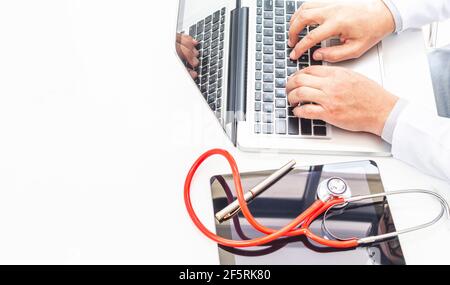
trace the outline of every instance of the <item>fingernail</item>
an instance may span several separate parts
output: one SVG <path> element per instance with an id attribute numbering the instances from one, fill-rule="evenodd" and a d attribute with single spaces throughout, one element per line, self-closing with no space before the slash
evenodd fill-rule
<path id="1" fill-rule="evenodd" d="M 194 60 L 194 65 L 197 66 L 198 66 L 199 62 L 199 61 L 196 57 Z"/>
<path id="2" fill-rule="evenodd" d="M 289 38 L 288 43 L 288 44 L 291 48 L 293 46 L 291 40 Z"/>
<path id="3" fill-rule="evenodd" d="M 323 59 L 323 54 L 320 52 L 316 51 L 313 56 L 314 56 L 314 59 L 318 61 L 324 60 Z"/>
<path id="4" fill-rule="evenodd" d="M 197 40 L 193 38 L 192 42 L 196 45 L 198 44 L 198 41 Z"/>
<path id="5" fill-rule="evenodd" d="M 296 55 L 296 51 L 294 50 L 293 50 L 290 55 L 290 58 L 295 60 Z"/>

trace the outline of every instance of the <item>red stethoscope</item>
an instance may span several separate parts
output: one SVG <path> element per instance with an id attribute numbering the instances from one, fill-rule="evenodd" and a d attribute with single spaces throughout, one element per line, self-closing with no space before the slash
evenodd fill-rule
<path id="1" fill-rule="evenodd" d="M 327 193 L 324 195 L 323 191 L 319 191 L 318 199 L 306 210 L 295 218 L 292 222 L 280 229 L 271 229 L 260 224 L 251 213 L 247 204 L 242 187 L 240 175 L 237 165 L 231 154 L 224 150 L 220 149 L 213 149 L 200 156 L 190 169 L 186 178 L 184 189 L 184 198 L 186 207 L 189 215 L 196 226 L 203 234 L 213 241 L 223 246 L 237 248 L 261 246 L 266 245 L 280 238 L 285 237 L 304 236 L 324 246 L 341 249 L 352 248 L 397 237 L 398 235 L 422 229 L 435 224 L 443 217 L 445 212 L 449 213 L 449 206 L 443 197 L 431 191 L 418 189 L 413 189 L 384 193 L 369 195 L 352 197 L 350 189 L 343 179 L 338 178 L 337 185 L 330 186 L 330 180 L 325 182 L 322 187 L 326 187 Z M 420 193 L 430 195 L 437 199 L 441 205 L 441 210 L 438 216 L 428 223 L 402 230 L 381 235 L 361 238 L 356 238 L 341 240 L 331 240 L 317 235 L 312 232 L 309 227 L 319 216 L 327 213 L 330 209 L 347 205 L 354 202 L 400 194 L 407 194 L 409 193 Z M 206 159 L 215 155 L 219 155 L 225 157 L 231 168 L 235 187 L 240 208 L 244 216 L 254 228 L 265 235 L 261 237 L 249 240 L 230 240 L 217 235 L 206 228 L 196 215 L 191 202 L 190 189 L 192 181 L 197 170 Z"/>

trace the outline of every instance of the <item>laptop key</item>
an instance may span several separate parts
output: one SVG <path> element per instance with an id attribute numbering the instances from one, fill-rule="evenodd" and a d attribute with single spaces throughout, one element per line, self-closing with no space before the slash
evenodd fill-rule
<path id="1" fill-rule="evenodd" d="M 264 19 L 269 19 L 267 20 L 273 19 L 274 15 L 273 16 L 273 12 L 269 11 L 271 12 L 266 12 L 268 11 L 264 12 Z"/>
<path id="2" fill-rule="evenodd" d="M 273 28 L 274 25 L 272 20 L 264 20 L 264 28 Z"/>
<path id="3" fill-rule="evenodd" d="M 286 100 L 284 99 L 276 99 L 275 103 L 275 107 L 278 108 L 286 108 Z"/>
<path id="4" fill-rule="evenodd" d="M 289 14 L 294 14 L 296 10 L 296 5 L 295 1 L 287 1 L 286 4 L 286 13 Z"/>
<path id="5" fill-rule="evenodd" d="M 268 38 L 264 38 L 264 45 L 273 45 L 274 41 L 272 37 L 271 39 L 270 37 Z"/>
<path id="6" fill-rule="evenodd" d="M 276 109 L 275 112 L 275 117 L 278 118 L 286 118 L 286 110 L 284 109 Z"/>
<path id="7" fill-rule="evenodd" d="M 263 69 L 264 73 L 272 73 L 274 72 L 274 68 L 273 64 L 264 64 L 264 65 Z"/>
<path id="8" fill-rule="evenodd" d="M 317 136 L 326 136 L 327 134 L 327 130 L 325 126 L 315 126 L 314 129 L 314 135 Z"/>
<path id="9" fill-rule="evenodd" d="M 277 98 L 286 98 L 286 93 L 285 89 L 276 89 L 275 96 Z"/>
<path id="10" fill-rule="evenodd" d="M 287 59 L 286 62 L 287 62 L 287 66 L 290 67 L 297 67 L 297 61 L 294 61 L 290 59 Z"/>
<path id="11" fill-rule="evenodd" d="M 278 24 L 284 24 L 285 22 L 285 18 L 280 16 L 276 16 L 278 17 L 275 17 L 275 23 Z"/>
<path id="12" fill-rule="evenodd" d="M 275 28 L 275 32 L 278 33 L 283 33 L 285 28 L 283 25 L 276 25 Z"/>
<path id="13" fill-rule="evenodd" d="M 278 78 L 286 78 L 286 71 L 283 69 L 276 69 L 275 73 L 275 77 Z"/>
<path id="14" fill-rule="evenodd" d="M 307 136 L 312 135 L 312 121 L 308 119 L 301 119 L 301 134 Z"/>
<path id="15" fill-rule="evenodd" d="M 309 67 L 309 64 L 305 63 L 299 63 L 299 70 L 305 69 L 305 68 Z"/>
<path id="16" fill-rule="evenodd" d="M 264 0 L 264 10 L 267 11 L 273 11 L 274 5 L 273 0 Z"/>
<path id="17" fill-rule="evenodd" d="M 264 82 L 268 82 L 270 83 L 274 82 L 274 75 L 272 74 L 264 74 L 263 79 Z"/>
<path id="18" fill-rule="evenodd" d="M 285 52 L 283 51 L 276 51 L 275 56 L 276 59 L 284 59 L 286 56 Z"/>
<path id="19" fill-rule="evenodd" d="M 275 63 L 274 62 L 274 59 L 272 55 L 264 55 L 264 63 L 271 64 Z"/>
<path id="20" fill-rule="evenodd" d="M 261 103 L 259 102 L 255 102 L 255 110 L 256 112 L 260 112 L 261 110 Z"/>
<path id="21" fill-rule="evenodd" d="M 288 134 L 291 135 L 299 135 L 299 119 L 297 118 L 289 118 L 288 121 Z"/>
<path id="22" fill-rule="evenodd" d="M 213 94 L 211 95 L 209 95 L 207 99 L 208 104 L 210 104 L 214 102 L 215 102 L 216 98 L 217 97 Z"/>
<path id="23" fill-rule="evenodd" d="M 197 35 L 196 30 L 196 25 L 192 25 L 194 26 L 191 26 L 189 30 L 189 34 L 191 37 L 195 37 Z"/>
<path id="24" fill-rule="evenodd" d="M 308 63 L 309 61 L 309 53 L 304 53 L 304 54 L 300 56 L 299 61 L 303 63 Z"/>
<path id="25" fill-rule="evenodd" d="M 263 111 L 266 113 L 273 113 L 274 111 L 274 107 L 272 103 L 264 103 L 263 107 Z"/>
<path id="26" fill-rule="evenodd" d="M 285 47 L 285 44 L 282 42 L 276 42 L 275 45 L 275 49 L 280 51 L 284 51 Z"/>
<path id="27" fill-rule="evenodd" d="M 274 33 L 273 29 L 264 29 L 264 36 L 267 37 L 273 37 Z"/>
<path id="28" fill-rule="evenodd" d="M 315 120 L 313 121 L 314 125 L 325 126 L 326 124 L 327 123 L 321 120 Z"/>
<path id="29" fill-rule="evenodd" d="M 273 123 L 273 118 L 272 114 L 268 113 L 270 114 L 265 113 L 263 116 L 262 121 L 263 119 L 263 123 Z"/>
<path id="30" fill-rule="evenodd" d="M 264 54 L 272 54 L 274 53 L 274 49 L 273 46 L 264 46 L 263 51 Z"/>
<path id="31" fill-rule="evenodd" d="M 284 120 L 277 120 L 275 124 L 275 132 L 278 134 L 286 134 L 287 130 L 286 129 L 286 121 Z"/>
<path id="32" fill-rule="evenodd" d="M 262 43 L 257 43 L 256 45 L 256 49 L 258 52 L 262 51 Z"/>
<path id="33" fill-rule="evenodd" d="M 260 71 L 261 69 L 262 71 L 262 63 L 260 62 L 256 62 L 255 67 L 256 65 L 256 70 Z"/>
<path id="34" fill-rule="evenodd" d="M 214 25 L 213 23 L 212 30 L 213 32 L 219 30 L 220 24 L 221 23 L 215 23 Z"/>
<path id="35" fill-rule="evenodd" d="M 264 93 L 263 97 L 263 101 L 266 102 L 270 102 L 270 103 L 274 101 L 274 95 L 271 93 Z"/>
<path id="36" fill-rule="evenodd" d="M 295 107 L 289 107 L 288 110 L 288 116 L 291 117 L 295 117 L 294 112 L 293 114 L 293 109 L 294 111 Z"/>
<path id="37" fill-rule="evenodd" d="M 262 118 L 261 115 L 262 114 L 258 112 L 256 113 L 255 114 L 255 122 L 257 123 L 261 122 Z"/>
<path id="38" fill-rule="evenodd" d="M 275 36 L 275 40 L 278 42 L 283 42 L 284 44 L 285 40 L 284 34 L 276 34 Z"/>
<path id="39" fill-rule="evenodd" d="M 271 124 L 264 124 L 262 128 L 262 133 L 265 134 L 273 134 L 274 130 L 273 129 L 273 125 Z"/>
<path id="40" fill-rule="evenodd" d="M 274 85 L 269 83 L 265 83 L 264 85 L 263 83 L 263 92 L 274 92 Z"/>
<path id="41" fill-rule="evenodd" d="M 254 131 L 256 134 L 260 134 L 261 132 L 261 125 L 259 124 L 255 124 Z"/>
<path id="42" fill-rule="evenodd" d="M 216 23 L 220 21 L 221 11 L 218 11 L 214 13 L 213 16 L 213 23 Z"/>
<path id="43" fill-rule="evenodd" d="M 284 16 L 284 9 L 276 8 L 275 11 L 275 15 L 278 16 Z"/>
<path id="44" fill-rule="evenodd" d="M 276 60 L 275 65 L 276 68 L 279 69 L 284 69 L 285 67 L 285 61 L 283 60 Z"/>
<path id="45" fill-rule="evenodd" d="M 256 37 L 257 42 L 262 42 L 263 38 L 261 34 L 257 34 Z"/>
<path id="46" fill-rule="evenodd" d="M 286 86 L 286 80 L 284 79 L 276 79 L 275 82 L 276 88 L 285 88 Z"/>
<path id="47" fill-rule="evenodd" d="M 199 35 L 203 33 L 204 29 L 204 20 L 202 20 L 198 22 L 197 27 L 197 35 Z"/>

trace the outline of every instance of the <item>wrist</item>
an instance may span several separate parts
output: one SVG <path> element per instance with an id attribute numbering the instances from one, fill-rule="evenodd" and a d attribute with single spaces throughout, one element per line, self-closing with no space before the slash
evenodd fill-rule
<path id="1" fill-rule="evenodd" d="M 375 110 L 377 110 L 374 115 L 373 120 L 374 123 L 373 128 L 370 132 L 376 135 L 381 137 L 387 121 L 389 117 L 395 106 L 399 100 L 399 98 L 387 92 L 386 91 L 386 96 L 383 96 L 379 108 L 375 108 Z"/>
<path id="2" fill-rule="evenodd" d="M 394 16 L 389 8 L 385 3 L 383 0 L 375 0 L 373 10 L 374 8 L 378 17 L 379 25 L 381 32 L 380 37 L 384 37 L 389 35 L 395 32 L 396 26 Z"/>

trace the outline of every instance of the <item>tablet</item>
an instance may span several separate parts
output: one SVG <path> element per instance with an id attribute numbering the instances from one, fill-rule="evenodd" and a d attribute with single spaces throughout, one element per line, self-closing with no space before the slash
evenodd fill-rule
<path id="1" fill-rule="evenodd" d="M 339 177 L 344 179 L 350 186 L 353 196 L 374 194 L 384 192 L 379 170 L 375 162 L 371 161 L 354 162 L 295 168 L 275 183 L 266 191 L 249 205 L 251 212 L 261 224 L 274 229 L 280 229 L 306 209 L 316 200 L 316 191 L 320 182 L 332 177 Z M 266 246 L 238 249 L 219 246 L 218 250 L 221 264 L 226 265 L 293 265 L 312 264 L 316 265 L 353 264 L 383 265 L 396 264 L 405 264 L 403 253 L 398 238 L 364 247 L 347 250 L 328 248 L 302 237 L 284 238 Z M 345 208 L 331 211 L 327 217 L 326 223 L 329 233 L 324 229 L 321 216 L 311 226 L 311 230 L 315 233 L 326 238 L 338 237 L 343 239 L 357 237 L 363 237 L 382 234 L 396 230 L 387 199 L 383 197 L 364 201 L 349 205 Z M 259 237 L 263 234 L 255 230 L 240 213 L 232 219 L 221 224 L 216 221 L 216 232 L 226 238 L 240 240 L 250 239 Z M 219 175 L 211 178 L 211 187 L 215 214 L 236 198 L 232 175 Z M 263 180 L 275 170 L 241 174 L 243 188 L 247 191 Z"/>

